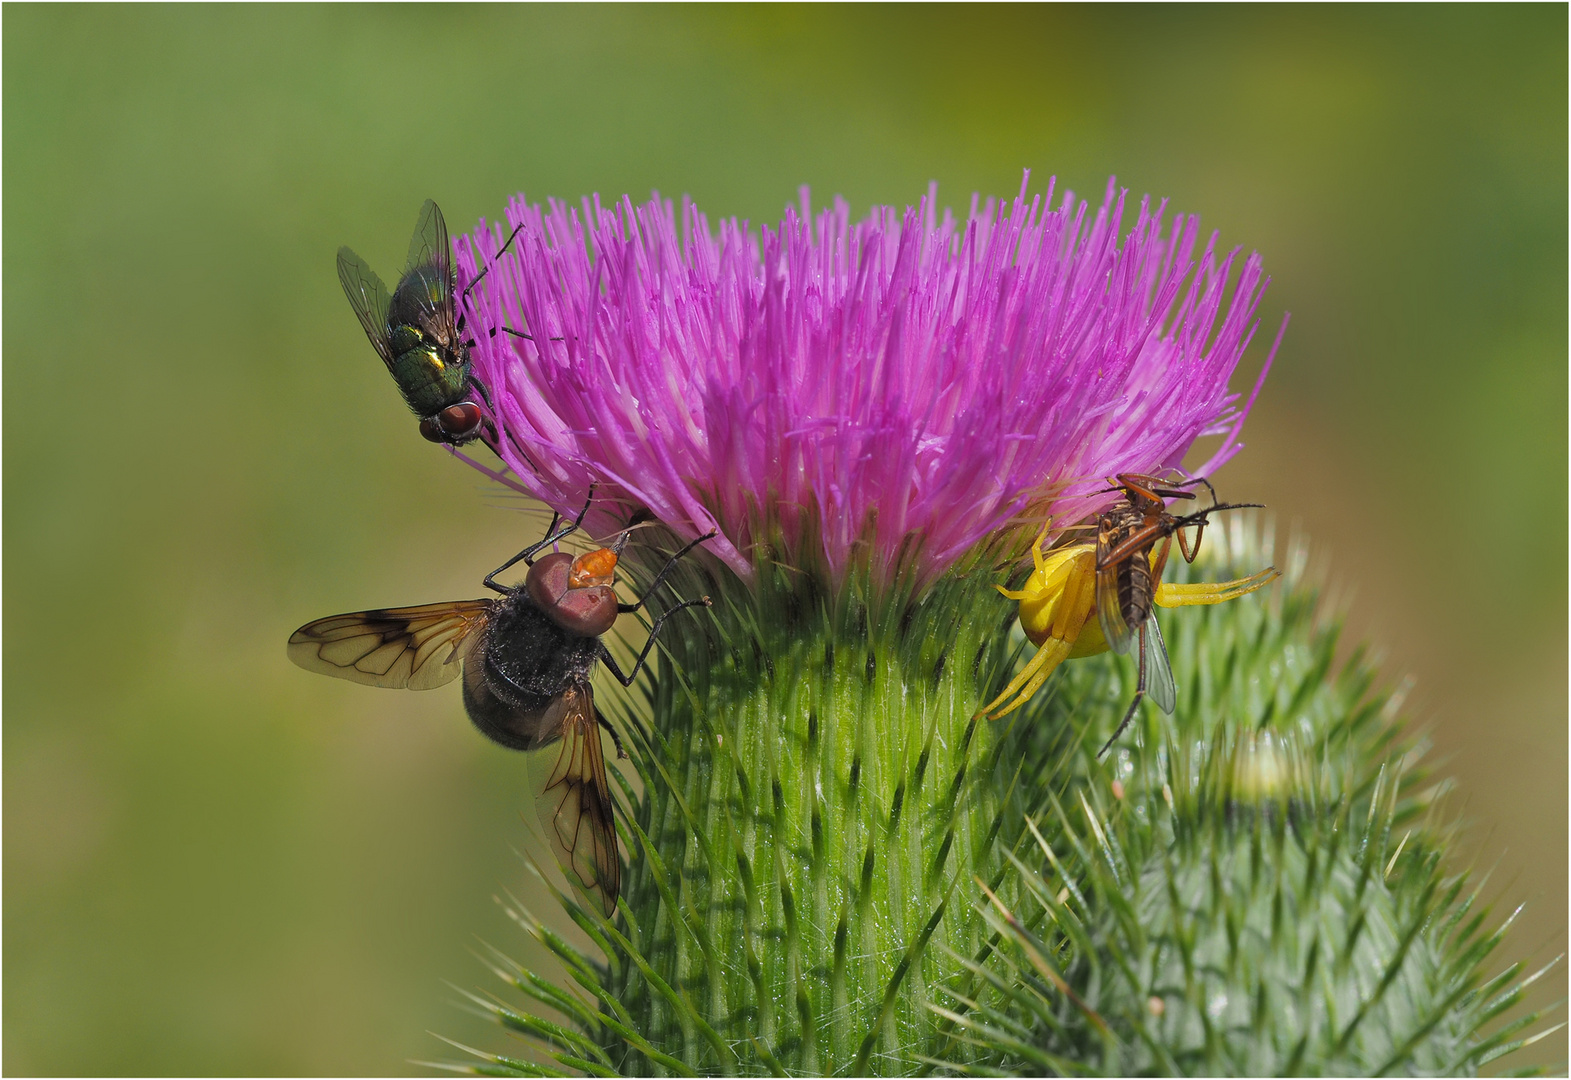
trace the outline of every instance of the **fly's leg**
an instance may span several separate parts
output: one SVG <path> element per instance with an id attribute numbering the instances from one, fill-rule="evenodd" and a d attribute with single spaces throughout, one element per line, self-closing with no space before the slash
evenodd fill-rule
<path id="1" fill-rule="evenodd" d="M 1217 504 L 1218 500 L 1214 488 L 1207 478 L 1203 476 L 1199 477 L 1187 477 L 1179 483 L 1185 487 L 1196 485 L 1203 485 L 1207 490 L 1209 494 L 1213 505 Z M 1175 469 L 1179 473 L 1183 473 L 1183 469 Z"/>
<path id="2" fill-rule="evenodd" d="M 489 391 L 480 380 L 471 377 L 468 384 L 476 391 L 488 409 L 494 410 L 494 408 Z"/>
<path id="3" fill-rule="evenodd" d="M 1132 492 L 1154 502 L 1175 498 L 1192 499 L 1196 497 L 1194 494 L 1159 478 L 1148 474 L 1132 473 L 1119 473 L 1110 482 L 1118 485 L 1093 494 L 1120 492 L 1128 496 Z"/>
<path id="4" fill-rule="evenodd" d="M 1099 571 L 1117 565 L 1132 558 L 1138 552 L 1148 551 L 1160 539 L 1162 527 L 1161 522 L 1141 528 L 1112 549 L 1097 552 L 1096 566 Z"/>
<path id="5" fill-rule="evenodd" d="M 608 722 L 596 707 L 595 716 L 598 725 L 610 734 L 617 751 L 618 757 L 627 760 L 629 756 L 616 729 Z"/>
<path id="6" fill-rule="evenodd" d="M 628 613 L 639 610 L 644 604 L 647 597 L 651 595 L 683 556 L 696 547 L 718 535 L 718 530 L 713 530 L 692 541 L 671 557 L 665 565 L 658 573 L 638 601 L 632 604 L 618 604 L 618 613 Z M 622 537 L 625 541 L 625 532 Z M 617 549 L 620 550 L 620 542 Z"/>
<path id="7" fill-rule="evenodd" d="M 496 258 L 500 258 L 505 252 L 524 226 L 521 222 L 512 232 L 505 243 L 498 251 L 492 263 L 483 268 L 464 290 L 460 297 L 460 302 L 466 301 L 469 294 L 474 288 L 489 272 Z"/>
<path id="8" fill-rule="evenodd" d="M 495 591 L 508 595 L 516 590 L 509 587 L 499 585 L 494 580 L 496 576 L 520 561 L 524 561 L 526 565 L 532 565 L 533 556 L 542 549 L 555 543 L 579 529 L 593 501 L 595 484 L 591 484 L 585 504 L 570 525 L 557 529 L 561 516 L 554 513 L 552 523 L 545 538 L 525 549 L 487 575 L 484 581 L 485 586 Z"/>
<path id="9" fill-rule="evenodd" d="M 1187 484 L 1200 484 L 1205 486 L 1211 498 L 1211 506 L 1198 513 L 1199 519 L 1192 545 L 1188 541 L 1181 527 L 1178 531 L 1179 543 L 1186 562 L 1192 563 L 1198 554 L 1205 527 L 1208 520 L 1207 515 L 1221 505 L 1209 480 L 1204 477 L 1196 477 L 1186 481 Z"/>
<path id="10" fill-rule="evenodd" d="M 517 338 L 533 341 L 533 336 L 503 325 L 498 327 L 492 327 L 488 332 L 488 338 L 492 339 L 496 337 L 498 330 Z M 469 338 L 462 343 L 466 346 L 472 348 L 478 343 L 475 338 Z M 459 324 L 457 328 L 460 332 L 464 329 L 463 324 L 463 316 L 459 316 Z M 555 341 L 565 341 L 566 337 L 551 337 L 546 340 Z"/>
<path id="11" fill-rule="evenodd" d="M 1147 632 L 1143 624 L 1139 631 L 1138 668 L 1137 685 L 1134 697 L 1119 726 L 1099 751 L 1097 757 L 1102 758 L 1131 722 L 1146 692 L 1147 673 L 1146 664 Z"/>
<path id="12" fill-rule="evenodd" d="M 526 341 L 534 341 L 534 338 L 521 330 L 515 330 L 510 327 L 492 327 L 492 335 L 494 339 L 499 329 L 504 333 L 509 333 L 516 338 L 522 338 Z M 568 338 L 547 338 L 547 341 L 566 341 Z"/>
<path id="13" fill-rule="evenodd" d="M 460 304 L 466 304 L 470 293 L 488 273 L 497 260 L 507 251 L 516 237 L 525 226 L 521 222 L 512 232 L 489 264 L 483 268 L 467 286 L 459 298 Z M 493 327 L 489 332 L 489 337 L 495 338 L 498 328 L 511 335 L 528 340 L 534 340 L 530 335 L 503 326 L 499 328 Z M 458 328 L 462 332 L 464 315 L 460 314 Z M 476 342 L 472 339 L 465 343 L 472 347 Z M 554 341 L 565 340 L 562 338 L 550 338 Z"/>
<path id="14" fill-rule="evenodd" d="M 686 608 L 698 606 L 708 607 L 712 605 L 711 599 L 706 595 L 697 599 L 680 603 L 661 614 L 651 626 L 647 641 L 628 674 L 624 674 L 603 642 L 598 643 L 599 658 L 606 666 L 612 675 L 625 686 L 631 687 L 638 673 L 644 665 L 648 655 L 655 644 L 660 630 L 665 620 L 675 613 Z"/>
<path id="15" fill-rule="evenodd" d="M 469 383 L 470 388 L 476 392 L 489 412 L 494 416 L 496 411 L 489 391 L 481 381 L 471 376 Z M 499 440 L 498 430 L 492 417 L 482 417 L 485 430 L 484 441 L 493 448 Z M 470 346 L 474 346 L 473 340 L 465 343 Z M 525 452 L 524 456 L 528 461 L 528 456 Z"/>
<path id="16" fill-rule="evenodd" d="M 1170 517 L 1163 526 L 1167 531 L 1178 534 L 1181 548 L 1187 561 L 1192 562 L 1198 553 L 1201 539 L 1210 514 L 1224 510 L 1233 510 L 1247 508 L 1264 508 L 1264 504 L 1222 504 L 1218 503 L 1190 514 L 1177 517 Z M 1192 526 L 1197 529 L 1192 548 L 1186 540 L 1182 530 Z"/>

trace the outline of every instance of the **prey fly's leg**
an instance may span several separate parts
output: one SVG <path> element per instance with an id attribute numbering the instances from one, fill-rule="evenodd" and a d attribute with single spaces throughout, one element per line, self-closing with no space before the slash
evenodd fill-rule
<path id="1" fill-rule="evenodd" d="M 1192 562 L 1198 553 L 1201 539 L 1210 514 L 1224 510 L 1233 510 L 1247 508 L 1264 508 L 1264 504 L 1216 504 L 1191 514 L 1171 518 L 1166 527 L 1179 535 L 1181 548 L 1187 561 Z M 1184 536 L 1183 530 L 1192 526 L 1196 528 L 1196 534 L 1191 548 Z"/>
<path id="2" fill-rule="evenodd" d="M 1149 550 L 1164 534 L 1164 523 L 1158 522 L 1143 527 L 1131 534 L 1115 547 L 1105 551 L 1098 551 L 1096 565 L 1099 571 L 1128 560 L 1138 552 Z"/>
<path id="3" fill-rule="evenodd" d="M 1183 530 L 1178 530 L 1178 550 L 1183 553 L 1183 562 L 1192 563 L 1200 552 L 1200 538 L 1205 535 L 1205 518 L 1202 514 L 1208 514 L 1222 504 L 1216 499 L 1216 490 L 1211 485 L 1211 481 L 1203 476 L 1194 476 L 1194 478 L 1186 479 L 1185 484 L 1205 484 L 1205 488 L 1211 493 L 1211 505 L 1201 511 L 1200 523 L 1194 531 L 1194 544 L 1191 543 Z"/>
<path id="4" fill-rule="evenodd" d="M 1121 473 L 1115 478 L 1126 492 L 1133 491 L 1154 502 L 1175 498 L 1192 499 L 1196 497 L 1193 493 L 1153 475 L 1133 473 Z"/>
<path id="5" fill-rule="evenodd" d="M 1202 476 L 1193 478 L 1187 481 L 1188 484 L 1200 484 L 1205 486 L 1210 496 L 1213 506 L 1218 504 L 1219 502 L 1214 489 L 1208 479 Z"/>
<path id="6" fill-rule="evenodd" d="M 1151 492 L 1165 498 L 1197 498 L 1193 491 L 1184 490 L 1202 484 L 1209 493 L 1213 504 L 1218 503 L 1214 488 L 1205 476 L 1191 477 L 1181 468 L 1174 467 L 1171 471 L 1180 474 L 1181 480 L 1174 482 L 1155 477 L 1145 477 L 1153 482 L 1148 486 Z"/>
<path id="7" fill-rule="evenodd" d="M 483 582 L 486 587 L 505 595 L 513 593 L 513 588 L 499 585 L 494 581 L 495 577 L 520 561 L 524 561 L 528 565 L 532 565 L 532 557 L 542 549 L 555 543 L 579 529 L 591 505 L 596 485 L 592 483 L 589 488 L 588 496 L 584 505 L 572 523 L 558 530 L 557 526 L 560 520 L 560 514 L 554 514 L 552 524 L 546 537 L 522 551 L 487 575 Z"/>
<path id="8" fill-rule="evenodd" d="M 1146 693 L 1147 669 L 1147 640 L 1146 627 L 1141 625 L 1138 635 L 1138 670 L 1136 691 L 1133 699 L 1119 726 L 1099 751 L 1097 757 L 1102 758 L 1130 723 Z"/>
<path id="9" fill-rule="evenodd" d="M 618 604 L 618 613 L 629 613 L 640 609 L 644 604 L 647 597 L 651 595 L 681 558 L 694 548 L 719 534 L 717 530 L 712 530 L 706 534 L 690 542 L 668 560 L 635 604 Z"/>
<path id="10" fill-rule="evenodd" d="M 598 643 L 599 659 L 603 662 L 614 677 L 625 686 L 630 687 L 655 643 L 662 625 L 671 615 L 686 608 L 698 606 L 711 607 L 712 602 L 708 595 L 697 599 L 683 602 L 662 613 L 651 626 L 646 643 L 628 674 L 622 672 L 603 642 Z"/>

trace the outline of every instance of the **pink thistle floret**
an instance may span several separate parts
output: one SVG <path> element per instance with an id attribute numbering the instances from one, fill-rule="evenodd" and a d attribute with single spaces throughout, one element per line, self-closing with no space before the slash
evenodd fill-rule
<path id="1" fill-rule="evenodd" d="M 1154 472 L 1177 466 L 1198 436 L 1222 435 L 1222 443 L 1197 473 L 1210 473 L 1237 452 L 1239 431 L 1260 383 L 1241 408 L 1227 383 L 1257 328 L 1255 313 L 1266 285 L 1258 255 L 1218 254 L 1214 233 L 1196 261 L 1199 221 L 1141 201 L 1136 222 L 1120 240 L 1126 197 L 1110 183 L 1100 209 L 1067 195 L 1051 210 L 1051 195 L 972 203 L 963 222 L 936 208 L 936 189 L 913 208 L 878 207 L 855 225 L 844 201 L 813 215 L 807 203 L 757 233 L 731 218 L 715 229 L 690 201 L 617 205 L 509 202 L 506 230 L 483 226 L 457 241 L 461 288 L 489 265 L 488 279 L 470 295 L 475 378 L 485 389 L 496 450 L 516 486 L 564 513 L 576 509 L 592 481 L 611 502 L 644 507 L 686 539 L 718 529 L 708 549 L 749 580 L 757 545 L 777 535 L 786 549 L 769 555 L 793 565 L 821 564 L 838 578 L 861 551 L 881 567 L 904 555 L 921 580 L 930 580 L 991 534 L 1030 515 L 1069 525 L 1110 504 L 1105 478 L 1119 471 Z M 499 259 L 500 243 L 520 224 L 523 228 Z"/>

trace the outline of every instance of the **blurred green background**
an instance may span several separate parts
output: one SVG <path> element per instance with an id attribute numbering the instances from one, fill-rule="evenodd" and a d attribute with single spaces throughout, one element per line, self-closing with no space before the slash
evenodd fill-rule
<path id="1" fill-rule="evenodd" d="M 490 897 L 525 887 L 523 762 L 485 743 L 465 722 L 457 691 L 393 695 L 307 675 L 285 662 L 284 639 L 302 621 L 337 611 L 476 595 L 479 578 L 539 527 L 462 465 L 421 440 L 339 291 L 333 252 L 347 241 L 387 275 L 397 273 L 422 198 L 437 197 L 455 231 L 499 214 L 508 195 L 691 194 L 709 214 L 773 220 L 803 182 L 853 204 L 914 201 L 934 178 L 949 203 L 1016 191 L 1022 167 L 1098 197 L 1107 176 L 1197 213 L 1229 243 L 1260 249 L 1275 280 L 1263 309 L 1268 337 L 1285 307 L 1295 318 L 1223 493 L 1262 501 L 1308 533 L 1351 599 L 1351 633 L 1384 649 L 1389 678 L 1417 677 L 1409 705 L 1459 786 L 1452 805 L 1471 822 L 1466 849 L 1503 899 L 1529 904 L 1505 951 L 1544 959 L 1566 948 L 1567 891 L 1567 13 L 1565 7 L 1352 9 L 112 7 L 11 6 L 5 10 L 4 1061 L 5 1073 L 400 1073 L 448 1052 L 428 1031 L 500 1048 L 501 1034 L 455 1008 L 445 985 L 493 986 L 469 952 L 478 938 L 528 952 Z M 1535 1048 L 1532 1060 L 1564 1060 L 1562 1034 Z M 1561 968 L 1540 999 L 1565 993 Z"/>

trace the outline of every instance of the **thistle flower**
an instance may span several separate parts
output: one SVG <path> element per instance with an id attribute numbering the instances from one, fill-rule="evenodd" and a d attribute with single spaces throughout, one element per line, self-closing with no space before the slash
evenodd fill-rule
<path id="1" fill-rule="evenodd" d="M 1013 908 L 1038 892 L 1016 864 L 1050 809 L 1103 774 L 1079 747 L 1110 732 L 1127 697 L 1106 692 L 1116 668 L 1086 660 L 1104 682 L 1089 698 L 1039 694 L 1005 726 L 979 714 L 1015 671 L 1014 608 L 994 591 L 996 563 L 1021 557 L 1042 521 L 1080 522 L 1107 505 L 1106 475 L 1175 468 L 1200 435 L 1223 436 L 1201 473 L 1228 461 L 1260 383 L 1243 403 L 1227 382 L 1253 336 L 1264 280 L 1259 259 L 1200 245 L 1198 222 L 1143 201 L 1126 230 L 1125 196 L 1111 185 L 1097 210 L 1067 195 L 974 201 L 964 222 L 938 209 L 934 192 L 913 209 L 877 208 L 855 225 L 844 202 L 815 215 L 807 203 L 758 233 L 731 219 L 714 228 L 690 202 L 548 204 L 509 203 L 506 232 L 486 226 L 458 242 L 461 287 L 485 271 L 475 310 L 474 380 L 484 389 L 488 440 L 508 469 L 487 472 L 563 512 L 580 506 L 591 483 L 606 500 L 590 529 L 606 532 L 647 511 L 665 531 L 648 550 L 662 552 L 715 529 L 707 564 L 684 563 L 667 581 L 679 596 L 713 595 L 709 612 L 666 622 L 660 666 L 642 701 L 601 700 L 629 742 L 640 788 L 614 772 L 625 800 L 617 828 L 630 862 L 614 920 L 557 894 L 594 948 L 584 952 L 517 903 L 515 918 L 564 964 L 571 991 L 497 954 L 495 971 L 563 1024 L 476 997 L 500 1022 L 540 1043 L 559 1066 L 597 1073 L 889 1073 L 1009 1065 L 1015 1050 L 939 1010 L 957 1001 L 1007 1017 L 1020 998 L 989 961 L 1006 941 L 980 890 Z M 1217 723 L 1209 695 L 1226 680 L 1213 673 L 1180 684 L 1180 710 L 1202 731 Z M 539 1064 L 481 1052 L 484 1072 L 539 1073 Z M 635 544 L 623 557 L 637 584 L 652 575 Z M 1368 758 L 1369 745 L 1344 741 L 1338 752 Z M 1227 607 L 1252 612 L 1258 596 Z"/>
<path id="2" fill-rule="evenodd" d="M 1259 257 L 1219 252 L 1214 234 L 1199 252 L 1199 221 L 1141 201 L 1134 225 L 1123 235 L 1126 199 L 1110 182 L 1099 209 L 1068 195 L 1052 210 L 1052 195 L 973 203 L 963 222 L 937 207 L 935 190 L 915 208 L 880 207 L 854 225 L 845 202 L 813 215 L 804 188 L 800 208 L 757 235 L 733 218 L 717 228 L 687 199 L 678 218 L 669 202 L 537 206 L 517 197 L 508 205 L 506 234 L 483 226 L 459 246 L 461 286 L 490 266 L 480 324 L 526 329 L 531 339 L 483 335 L 475 350 L 475 378 L 489 389 L 496 450 L 523 489 L 555 508 L 577 505 L 591 480 L 648 510 L 685 540 L 719 529 L 709 549 L 745 581 L 754 577 L 761 542 L 794 567 L 821 566 L 841 581 L 860 544 L 881 574 L 912 561 L 919 581 L 931 581 L 978 543 L 1026 514 L 1076 522 L 1108 502 L 1102 479 L 1115 472 L 1175 467 L 1201 434 L 1226 436 L 1201 472 L 1211 472 L 1234 455 L 1245 416 L 1227 382 L 1255 331 L 1254 315 L 1265 285 Z M 498 260 L 501 239 L 521 224 L 524 229 Z"/>

